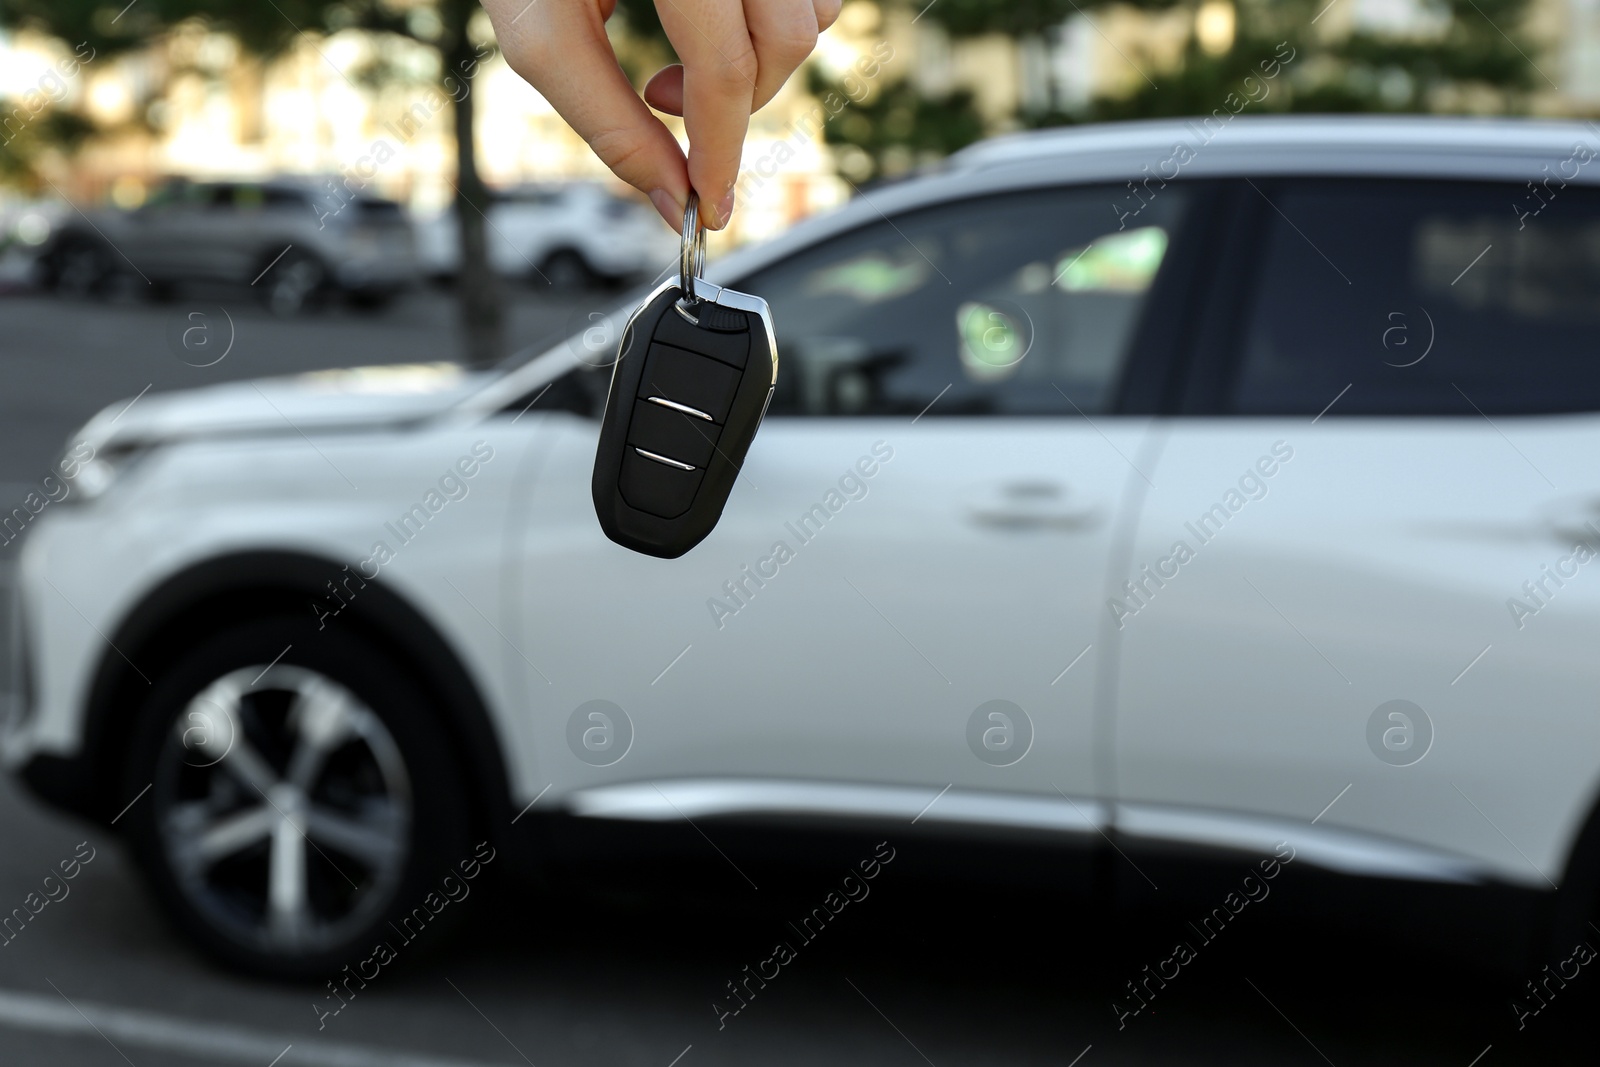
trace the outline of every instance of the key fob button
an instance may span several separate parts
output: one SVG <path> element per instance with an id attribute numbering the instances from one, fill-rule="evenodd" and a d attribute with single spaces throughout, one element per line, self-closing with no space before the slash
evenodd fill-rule
<path id="1" fill-rule="evenodd" d="M 629 448 L 623 458 L 618 485 L 622 497 L 631 507 L 663 519 L 674 519 L 689 510 L 703 476 L 703 468 L 698 466 L 689 471 L 640 454 L 635 446 Z"/>
<path id="2" fill-rule="evenodd" d="M 696 311 L 697 324 L 692 324 L 674 308 L 669 308 L 660 318 L 654 337 L 658 342 L 702 353 L 742 370 L 746 365 L 750 348 L 750 338 L 747 315 L 743 312 L 703 303 Z"/>
<path id="3" fill-rule="evenodd" d="M 691 352 L 659 344 L 651 344 L 639 393 L 642 398 L 662 397 L 709 415 L 712 421 L 721 424 L 726 418 L 741 377 L 740 372 L 719 361 Z M 669 308 L 667 315 L 675 314 Z"/>
<path id="4" fill-rule="evenodd" d="M 627 440 L 630 445 L 703 469 L 709 464 L 720 428 L 717 424 L 647 400 L 636 402 Z"/>

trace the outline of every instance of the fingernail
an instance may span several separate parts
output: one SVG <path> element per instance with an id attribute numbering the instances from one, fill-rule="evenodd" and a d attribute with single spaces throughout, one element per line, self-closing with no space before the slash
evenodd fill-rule
<path id="1" fill-rule="evenodd" d="M 649 198 L 663 218 L 668 224 L 677 227 L 681 226 L 684 210 L 684 204 L 678 201 L 674 196 L 664 189 L 656 189 L 649 194 Z"/>
<path id="2" fill-rule="evenodd" d="M 718 229 L 725 228 L 731 218 L 735 199 L 735 189 L 731 186 L 718 206 Z"/>

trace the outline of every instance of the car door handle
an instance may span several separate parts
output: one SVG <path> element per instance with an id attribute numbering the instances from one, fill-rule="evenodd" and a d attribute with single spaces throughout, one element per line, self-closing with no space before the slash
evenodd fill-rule
<path id="1" fill-rule="evenodd" d="M 982 527 L 1013 532 L 1036 530 L 1075 531 L 1097 527 L 1104 517 L 1101 509 L 1088 502 L 1074 499 L 1068 487 L 1053 481 L 1015 481 L 988 487 L 967 505 L 967 514 L 970 521 Z"/>
<path id="2" fill-rule="evenodd" d="M 1544 508 L 1544 517 L 1551 535 L 1558 541 L 1570 547 L 1574 543 L 1584 542 L 1593 547 L 1600 539 L 1600 497 L 1570 498 L 1557 501 Z"/>

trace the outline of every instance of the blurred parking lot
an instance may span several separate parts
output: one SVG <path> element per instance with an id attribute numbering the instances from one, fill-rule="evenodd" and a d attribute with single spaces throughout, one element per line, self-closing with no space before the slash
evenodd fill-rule
<path id="1" fill-rule="evenodd" d="M 69 434 L 106 405 L 151 391 L 199 387 L 220 382 L 341 367 L 446 361 L 457 358 L 456 304 L 448 291 L 422 287 L 379 313 L 333 306 L 298 318 L 274 318 L 247 292 L 220 287 L 194 290 L 163 304 L 148 302 L 129 292 L 118 300 L 75 300 L 21 291 L 0 297 L 0 316 L 6 340 L 6 388 L 0 392 L 0 486 L 13 498 L 23 484 L 35 482 L 55 461 Z M 576 298 L 543 296 L 530 288 L 508 286 L 508 335 L 515 349 L 560 336 L 576 305 L 609 307 L 618 297 L 601 289 Z M 183 331 L 191 331 L 185 350 Z"/>

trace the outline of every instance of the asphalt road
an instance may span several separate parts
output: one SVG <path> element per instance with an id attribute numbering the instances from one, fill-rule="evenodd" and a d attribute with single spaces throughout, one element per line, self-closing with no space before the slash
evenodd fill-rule
<path id="1" fill-rule="evenodd" d="M 446 291 L 418 290 L 384 311 L 367 313 L 335 306 L 288 321 L 270 316 L 249 293 L 218 288 L 158 305 L 128 298 L 95 302 L 13 293 L 0 299 L 0 490 L 39 479 L 58 458 L 69 434 L 104 406 L 142 394 L 323 368 L 456 359 L 459 351 L 453 299 Z M 508 346 L 513 351 L 565 333 L 565 323 L 589 310 L 610 308 L 618 295 L 602 292 L 557 298 L 537 294 L 520 285 L 509 287 Z M 184 349 L 183 334 L 203 330 L 210 347 Z M 209 365 L 197 367 L 219 350 L 227 353 Z M 202 335 L 190 333 L 191 347 Z"/>
<path id="2" fill-rule="evenodd" d="M 1163 984 L 1120 1026 L 1114 1002 L 1129 1010 L 1128 982 L 1141 982 L 1244 872 L 1103 851 L 1082 872 L 1038 853 L 1001 849 L 972 857 L 908 828 L 870 897 L 847 909 L 735 1015 L 718 1018 L 728 982 L 762 959 L 828 887 L 833 860 L 776 864 L 746 855 L 737 834 L 714 827 L 708 832 L 762 887 L 752 890 L 709 852 L 668 867 L 647 859 L 602 878 L 582 877 L 543 891 L 488 877 L 461 906 L 465 922 L 429 955 L 399 958 L 331 1017 L 325 987 L 252 981 L 214 969 L 165 925 L 112 834 L 48 812 L 9 781 L 0 779 L 0 916 L 22 905 L 63 858 L 93 854 L 69 888 L 0 948 L 0 1064 L 76 1067 L 219 1064 L 417 1067 L 551 1065 L 698 1067 L 709 1064 L 937 1065 L 1268 1064 L 1540 1065 L 1591 1062 L 1559 1033 L 1597 993 L 1587 974 L 1518 1032 L 1509 1006 L 1512 987 L 1533 974 L 1521 957 L 1494 947 L 1481 931 L 1513 913 L 1515 904 L 1487 897 L 1366 896 L 1341 882 L 1291 877 Z M 283 323 L 226 294 L 202 302 L 233 310 L 237 345 L 220 364 L 198 369 L 175 357 L 166 336 L 188 305 L 66 303 L 38 296 L 0 296 L 0 483 L 28 483 L 43 473 L 72 429 L 105 404 L 152 390 L 340 365 L 447 358 L 456 351 L 449 298 L 429 291 L 377 316 L 339 310 Z M 514 307 L 512 334 L 522 345 L 560 330 L 584 301 L 523 298 Z"/>

